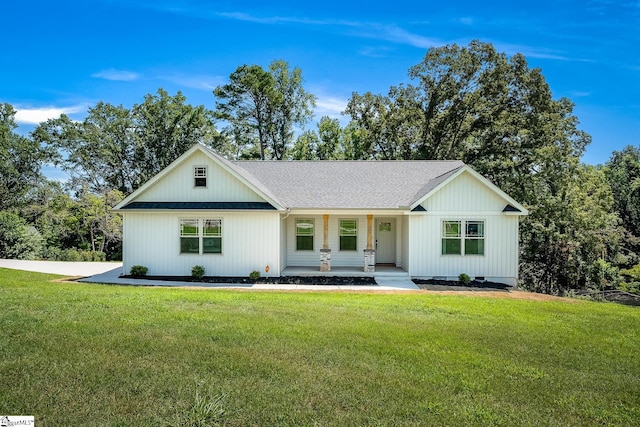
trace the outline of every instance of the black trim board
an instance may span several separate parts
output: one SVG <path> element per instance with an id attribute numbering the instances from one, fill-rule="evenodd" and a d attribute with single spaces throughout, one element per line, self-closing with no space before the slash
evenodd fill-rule
<path id="1" fill-rule="evenodd" d="M 166 210 L 276 210 L 276 208 L 269 203 L 263 202 L 131 202 L 120 209 L 126 210 L 131 209 Z"/>

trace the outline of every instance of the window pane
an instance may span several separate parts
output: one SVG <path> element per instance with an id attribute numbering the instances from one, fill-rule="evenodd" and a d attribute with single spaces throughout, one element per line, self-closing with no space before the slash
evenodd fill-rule
<path id="1" fill-rule="evenodd" d="M 203 235 L 206 236 L 221 237 L 221 220 L 217 219 L 218 220 L 204 220 L 203 231 Z"/>
<path id="2" fill-rule="evenodd" d="M 357 221 L 355 220 L 340 220 L 339 225 L 339 232 L 340 236 L 356 236 L 357 234 Z"/>
<path id="3" fill-rule="evenodd" d="M 297 219 L 296 222 L 296 236 L 314 236 L 314 221 L 309 219 Z"/>
<path id="4" fill-rule="evenodd" d="M 313 236 L 297 236 L 296 239 L 296 250 L 313 250 Z"/>
<path id="5" fill-rule="evenodd" d="M 221 253 L 222 239 L 221 237 L 204 237 L 203 240 L 203 253 Z"/>
<path id="6" fill-rule="evenodd" d="M 194 237 L 180 237 L 180 242 L 181 248 L 180 253 L 199 254 L 199 237 L 192 238 Z"/>
<path id="7" fill-rule="evenodd" d="M 194 167 L 194 177 L 205 177 L 206 179 L 206 167 Z"/>
<path id="8" fill-rule="evenodd" d="M 442 255 L 461 255 L 461 239 L 448 239 L 442 238 Z"/>
<path id="9" fill-rule="evenodd" d="M 198 236 L 198 219 L 182 219 L 180 225 L 181 225 L 180 232 L 180 236 Z"/>
<path id="10" fill-rule="evenodd" d="M 484 222 L 482 221 L 468 221 L 466 224 L 466 236 L 469 237 L 484 237 Z"/>
<path id="11" fill-rule="evenodd" d="M 459 221 L 443 221 L 443 237 L 460 237 L 461 235 L 461 222 Z"/>
<path id="12" fill-rule="evenodd" d="M 465 242 L 465 255 L 484 255 L 484 239 L 466 239 Z"/>
<path id="13" fill-rule="evenodd" d="M 355 236 L 340 236 L 340 250 L 349 251 L 356 251 L 357 249 L 357 237 Z"/>

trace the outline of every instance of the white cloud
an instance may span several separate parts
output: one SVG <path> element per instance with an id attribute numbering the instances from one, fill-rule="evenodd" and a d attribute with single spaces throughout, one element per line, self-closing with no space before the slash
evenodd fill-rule
<path id="1" fill-rule="evenodd" d="M 178 85 L 190 88 L 210 91 L 214 89 L 218 86 L 225 83 L 225 78 L 221 76 L 198 74 L 191 75 L 191 74 L 176 73 L 159 77 Z"/>
<path id="2" fill-rule="evenodd" d="M 68 114 L 66 115 L 77 113 L 85 110 L 87 106 L 81 105 L 68 107 L 53 107 L 31 108 L 22 108 L 16 107 L 15 121 L 20 124 L 38 124 L 49 119 L 57 118 L 62 114 Z"/>
<path id="3" fill-rule="evenodd" d="M 138 73 L 134 72 L 125 70 L 107 69 L 108 70 L 103 70 L 97 73 L 92 74 L 91 77 L 103 79 L 113 81 L 133 81 L 138 79 L 142 76 Z"/>
<path id="4" fill-rule="evenodd" d="M 314 116 L 318 121 L 323 116 L 327 116 L 331 118 L 338 118 L 344 126 L 349 120 L 343 115 L 341 114 L 347 107 L 348 100 L 336 96 L 328 95 L 319 95 L 316 101 L 316 108 L 314 112 Z"/>

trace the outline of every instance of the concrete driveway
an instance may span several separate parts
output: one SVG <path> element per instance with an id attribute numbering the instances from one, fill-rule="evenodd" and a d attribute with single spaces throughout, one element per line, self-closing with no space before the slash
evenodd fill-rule
<path id="1" fill-rule="evenodd" d="M 4 268 L 44 273 L 55 274 L 66 276 L 78 276 L 87 277 L 92 276 L 110 271 L 117 270 L 119 275 L 122 267 L 122 262 L 77 262 L 55 261 L 40 261 L 5 259 L 0 259 L 0 268 Z"/>

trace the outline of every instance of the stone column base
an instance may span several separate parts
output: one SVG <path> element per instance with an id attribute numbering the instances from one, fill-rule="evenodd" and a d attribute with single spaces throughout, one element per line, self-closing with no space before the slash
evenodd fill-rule
<path id="1" fill-rule="evenodd" d="M 364 249 L 364 272 L 375 272 L 375 250 Z"/>
<path id="2" fill-rule="evenodd" d="M 327 272 L 331 271 L 331 249 L 321 249 L 320 252 L 320 271 L 323 272 Z"/>

